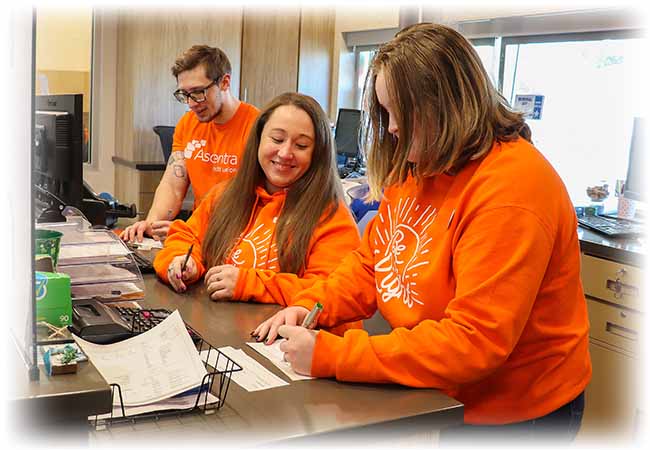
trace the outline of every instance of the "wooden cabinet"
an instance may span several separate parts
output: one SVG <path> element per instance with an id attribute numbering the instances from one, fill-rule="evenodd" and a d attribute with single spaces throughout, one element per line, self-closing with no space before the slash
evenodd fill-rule
<path id="1" fill-rule="evenodd" d="M 586 391 L 586 406 L 583 421 L 583 430 L 621 439 L 631 439 L 637 431 L 637 427 L 641 405 L 639 401 L 641 391 L 638 376 L 642 369 L 639 359 L 639 340 L 643 313 L 641 284 L 643 271 L 639 268 L 583 254 L 581 272 L 590 320 L 590 351 L 593 369 L 592 379 Z"/>
<path id="2" fill-rule="evenodd" d="M 240 98 L 262 109 L 272 98 L 282 93 L 298 91 L 314 97 L 321 105 L 326 112 L 329 108 L 330 84 L 332 66 L 332 54 L 334 39 L 334 14 L 332 9 L 324 9 L 280 7 L 258 11 L 253 7 L 245 7 L 243 19 L 241 81 Z"/>
<path id="3" fill-rule="evenodd" d="M 278 94 L 289 91 L 295 91 L 297 87 L 300 20 L 300 11 L 296 8 L 265 9 L 262 13 L 256 11 L 254 6 L 244 8 L 242 47 L 242 64 L 240 97 L 245 101 L 261 108 L 270 100 Z"/>

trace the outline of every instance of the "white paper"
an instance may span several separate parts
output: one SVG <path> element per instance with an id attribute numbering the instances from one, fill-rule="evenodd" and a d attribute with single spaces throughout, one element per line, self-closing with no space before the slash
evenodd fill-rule
<path id="1" fill-rule="evenodd" d="M 196 404 L 197 394 L 171 398 L 148 404 L 139 406 L 132 406 L 123 408 L 127 417 L 156 411 L 175 410 L 187 410 L 193 408 Z M 124 417 L 122 413 L 122 409 L 119 405 L 114 404 L 112 413 L 107 413 L 94 416 L 89 416 L 88 419 L 90 421 Z M 207 406 L 214 405 L 218 400 L 218 398 L 209 392 L 207 400 Z M 204 406 L 205 398 L 205 392 L 203 392 L 197 406 Z"/>
<path id="2" fill-rule="evenodd" d="M 244 370 L 232 372 L 231 379 L 243 388 L 250 392 L 288 385 L 290 384 L 272 373 L 242 350 L 229 347 L 223 347 L 218 349 L 224 354 L 236 362 Z M 217 358 L 217 352 L 211 351 L 210 358 L 207 363 L 213 367 Z M 225 358 L 220 358 L 218 370 L 225 370 Z M 205 361 L 208 356 L 208 351 L 201 351 L 201 358 Z"/>
<path id="3" fill-rule="evenodd" d="M 162 249 L 163 245 L 162 241 L 146 237 L 143 237 L 142 243 L 135 240 L 131 241 L 133 242 L 129 242 L 130 245 L 137 247 L 143 250 Z"/>
<path id="4" fill-rule="evenodd" d="M 115 383 L 120 386 L 125 406 L 143 405 L 171 397 L 200 385 L 207 372 L 189 335 L 178 311 L 175 311 L 158 325 L 143 333 L 126 340 L 112 344 L 104 345 L 95 344 L 73 336 L 83 351 L 108 383 Z M 119 404 L 119 395 L 113 400 Z"/>
<path id="5" fill-rule="evenodd" d="M 272 345 L 267 345 L 262 342 L 247 342 L 248 345 L 270 361 L 284 373 L 293 381 L 313 379 L 315 377 L 306 376 L 296 373 L 288 362 L 284 361 L 283 357 L 283 353 L 278 346 L 286 339 L 280 339 L 275 341 Z"/>
<path id="6" fill-rule="evenodd" d="M 104 257 L 128 255 L 130 251 L 121 241 L 115 241 L 111 242 L 105 242 L 81 244 L 61 245 L 59 256 L 59 261 L 65 260 L 70 258 L 93 257 Z"/>

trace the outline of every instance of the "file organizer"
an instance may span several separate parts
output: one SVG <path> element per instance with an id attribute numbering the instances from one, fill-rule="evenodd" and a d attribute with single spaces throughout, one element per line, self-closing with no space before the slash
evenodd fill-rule
<path id="1" fill-rule="evenodd" d="M 115 398 L 119 399 L 118 406 L 122 416 L 113 416 L 114 407 L 111 412 L 109 417 L 90 416 L 89 421 L 96 431 L 103 430 L 113 424 L 151 419 L 157 420 L 162 417 L 171 416 L 177 416 L 201 412 L 205 414 L 212 414 L 219 410 L 225 403 L 230 384 L 232 374 L 243 369 L 233 360 L 205 341 L 199 333 L 191 329 L 199 338 L 195 344 L 198 352 L 208 351 L 205 364 L 208 373 L 203 377 L 201 385 L 195 389 L 197 391 L 193 406 L 185 409 L 175 409 L 149 412 L 141 414 L 127 415 L 121 388 L 117 383 L 111 383 L 112 399 L 112 405 L 115 405 Z M 212 367 L 207 364 L 214 351 L 217 355 L 216 367 Z M 218 400 L 214 403 L 208 403 L 208 392 L 216 396 Z M 132 329 L 137 332 L 135 315 L 132 324 Z M 151 310 L 142 309 L 140 315 Z M 143 333 L 147 330 L 139 330 Z"/>
<path id="2" fill-rule="evenodd" d="M 59 223 L 39 224 L 38 228 L 60 231 L 63 233 L 58 264 L 56 270 L 69 275 L 71 279 L 71 292 L 73 300 L 80 299 L 98 298 L 104 301 L 115 301 L 136 300 L 144 298 L 144 283 L 142 275 L 130 249 L 126 245 L 117 235 L 108 230 L 100 230 L 92 229 L 87 221 L 80 217 L 74 217 L 65 222 Z"/>

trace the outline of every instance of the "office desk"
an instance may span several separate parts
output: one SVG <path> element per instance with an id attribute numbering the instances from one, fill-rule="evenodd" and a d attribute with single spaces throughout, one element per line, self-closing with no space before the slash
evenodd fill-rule
<path id="1" fill-rule="evenodd" d="M 417 436 L 435 441 L 438 429 L 463 422 L 463 405 L 435 389 L 412 389 L 399 386 L 341 383 L 328 379 L 313 380 L 292 382 L 287 386 L 255 392 L 248 392 L 235 383 L 231 382 L 224 407 L 211 416 L 167 417 L 156 421 L 112 425 L 108 430 L 92 432 L 92 439 L 102 443 L 112 440 L 146 439 L 187 441 L 193 439 L 221 442 L 225 439 L 233 444 L 256 445 L 287 439 L 300 444 L 326 438 L 328 445 L 337 440 L 348 443 L 352 440 L 361 439 L 385 443 L 387 439 L 403 436 L 413 439 Z M 263 320 L 278 310 L 280 306 L 237 302 L 214 302 L 209 299 L 202 284 L 193 286 L 184 294 L 176 294 L 167 286 L 157 281 L 153 275 L 145 275 L 146 298 L 141 304 L 145 307 L 163 307 L 171 310 L 178 309 L 186 322 L 203 335 L 208 342 L 217 347 L 228 345 L 243 349 L 272 372 L 284 379 L 284 375 L 270 363 L 245 344 L 250 338 L 250 332 Z"/>
<path id="2" fill-rule="evenodd" d="M 55 435 L 60 443 L 75 441 L 85 442 L 88 438 L 87 416 L 111 410 L 111 391 L 109 386 L 92 364 L 88 363 L 79 364 L 77 373 L 48 377 L 42 365 L 39 366 L 40 374 L 40 381 L 30 381 L 28 373 L 17 352 L 10 352 L 14 360 L 6 362 L 14 371 L 14 390 L 10 395 L 9 406 L 11 413 L 11 429 L 15 435 L 35 439 Z"/>

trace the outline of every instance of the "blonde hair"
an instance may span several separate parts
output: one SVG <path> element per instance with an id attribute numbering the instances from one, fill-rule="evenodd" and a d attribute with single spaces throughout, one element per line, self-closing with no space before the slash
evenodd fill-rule
<path id="1" fill-rule="evenodd" d="M 281 272 L 300 274 L 304 269 L 309 245 L 314 229 L 320 224 L 329 221 L 335 214 L 343 197 L 342 188 L 336 165 L 334 144 L 328 118 L 316 100 L 306 95 L 295 93 L 285 93 L 273 99 L 261 112 L 250 132 L 244 152 L 241 166 L 213 207 L 202 249 L 208 267 L 224 263 L 247 225 L 256 201 L 256 187 L 264 184 L 265 175 L 258 161 L 258 149 L 264 127 L 275 110 L 280 106 L 291 105 L 303 110 L 310 116 L 315 132 L 314 146 L 310 167 L 301 178 L 294 182 L 288 190 L 285 203 L 277 223 L 276 243 Z"/>
<path id="2" fill-rule="evenodd" d="M 417 178 L 459 170 L 471 159 L 479 158 L 488 153 L 495 141 L 511 141 L 521 136 L 529 140 L 531 136 L 522 114 L 512 110 L 503 97 L 493 86 L 477 54 L 469 41 L 453 29 L 440 25 L 422 23 L 408 27 L 398 33 L 395 38 L 381 47 L 371 63 L 364 89 L 364 111 L 361 129 L 362 141 L 367 152 L 367 163 L 371 198 L 379 201 L 383 189 L 392 184 L 404 182 L 410 172 Z M 394 118 L 399 130 L 399 141 L 395 141 L 388 131 L 388 113 L 379 102 L 375 90 L 375 82 L 379 72 L 383 72 Z M 414 129 L 421 147 L 416 154 L 417 162 L 408 162 L 409 151 L 414 137 Z"/>

